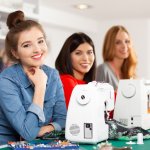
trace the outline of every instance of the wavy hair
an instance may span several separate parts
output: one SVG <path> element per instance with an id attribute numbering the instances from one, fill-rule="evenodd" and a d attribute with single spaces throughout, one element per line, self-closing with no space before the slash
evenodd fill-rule
<path id="1" fill-rule="evenodd" d="M 109 29 L 106 34 L 104 40 L 102 51 L 103 58 L 104 62 L 108 61 L 112 61 L 114 57 L 115 53 L 115 41 L 117 34 L 119 31 L 127 33 L 129 37 L 130 43 L 129 48 L 128 46 L 129 50 L 129 54 L 128 58 L 125 59 L 121 68 L 122 73 L 123 75 L 123 79 L 136 78 L 136 71 L 137 61 L 137 57 L 135 53 L 135 51 L 132 45 L 131 37 L 130 37 L 129 33 L 125 27 L 120 25 L 116 25 L 118 26 L 114 26 Z"/>

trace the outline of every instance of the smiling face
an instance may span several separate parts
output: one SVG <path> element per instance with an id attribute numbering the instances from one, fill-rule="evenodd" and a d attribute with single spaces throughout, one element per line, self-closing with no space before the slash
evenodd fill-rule
<path id="1" fill-rule="evenodd" d="M 82 43 L 84 44 L 80 44 L 71 54 L 71 60 L 73 68 L 73 73 L 75 78 L 81 80 L 83 80 L 85 74 L 88 73 L 92 66 L 94 62 L 95 57 L 92 46 L 91 45 L 87 43 Z"/>
<path id="2" fill-rule="evenodd" d="M 119 31 L 116 36 L 115 43 L 115 56 L 114 57 L 118 59 L 123 59 L 128 58 L 129 54 L 129 51 L 130 41 L 129 37 L 127 33 L 123 31 Z"/>
<path id="3" fill-rule="evenodd" d="M 47 50 L 48 52 L 47 45 L 43 34 L 37 27 L 33 27 L 28 30 L 21 32 L 19 36 L 18 47 L 18 51 L 14 51 L 12 50 L 13 55 L 20 61 L 24 69 L 27 69 L 31 67 L 40 67 L 44 62 L 45 56 L 46 58 Z"/>

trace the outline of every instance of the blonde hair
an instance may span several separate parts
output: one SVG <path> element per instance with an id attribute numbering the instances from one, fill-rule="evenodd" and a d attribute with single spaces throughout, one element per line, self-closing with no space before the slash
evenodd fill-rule
<path id="1" fill-rule="evenodd" d="M 135 50 L 133 48 L 131 38 L 128 32 L 125 27 L 121 26 L 122 25 L 118 25 L 116 26 L 112 26 L 107 32 L 105 36 L 103 45 L 102 52 L 104 62 L 108 61 L 112 61 L 114 57 L 115 53 L 115 41 L 117 34 L 119 31 L 127 33 L 129 37 L 130 41 L 129 51 L 129 55 L 128 58 L 125 59 L 121 68 L 122 73 L 123 75 L 123 79 L 135 78 L 136 76 L 137 56 L 136 58 Z"/>

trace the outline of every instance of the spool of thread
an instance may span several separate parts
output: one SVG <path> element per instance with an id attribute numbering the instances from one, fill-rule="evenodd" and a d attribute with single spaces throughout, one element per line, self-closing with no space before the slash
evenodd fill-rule
<path id="1" fill-rule="evenodd" d="M 143 141 L 143 134 L 142 133 L 138 133 L 137 136 L 137 144 L 144 144 Z"/>

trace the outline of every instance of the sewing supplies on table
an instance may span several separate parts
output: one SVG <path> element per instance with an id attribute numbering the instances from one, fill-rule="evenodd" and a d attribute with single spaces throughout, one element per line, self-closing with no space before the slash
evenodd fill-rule
<path id="1" fill-rule="evenodd" d="M 59 131 L 54 130 L 54 131 L 49 132 L 51 133 L 47 133 L 42 137 L 40 138 L 42 139 L 46 139 L 46 140 L 50 139 L 61 140 L 65 140 L 65 130 Z"/>
<path id="2" fill-rule="evenodd" d="M 143 134 L 142 133 L 138 133 L 137 136 L 137 144 L 144 144 L 143 139 Z"/>
<path id="3" fill-rule="evenodd" d="M 34 140 L 36 141 L 28 142 L 24 141 L 18 142 L 10 142 L 8 143 L 13 150 L 51 150 L 49 149 L 56 150 L 54 149 L 59 150 L 61 149 L 66 150 L 66 149 L 70 150 L 68 149 L 73 150 L 79 150 L 79 145 L 66 140 L 63 141 L 59 140 Z"/>

